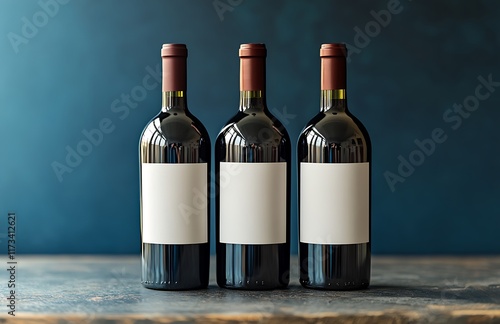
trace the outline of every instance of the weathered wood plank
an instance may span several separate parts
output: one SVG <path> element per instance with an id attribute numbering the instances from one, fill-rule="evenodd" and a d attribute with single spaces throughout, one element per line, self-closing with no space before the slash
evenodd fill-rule
<path id="1" fill-rule="evenodd" d="M 428 323 L 456 321 L 461 323 L 500 322 L 500 257 L 373 257 L 372 285 L 369 290 L 348 292 L 320 291 L 303 289 L 298 283 L 297 259 L 293 257 L 290 289 L 274 291 L 236 291 L 220 289 L 215 284 L 214 260 L 212 260 L 211 284 L 207 290 L 176 292 L 156 291 L 143 288 L 140 283 L 140 260 L 138 256 L 126 257 L 112 256 L 22 256 L 17 257 L 16 300 L 16 317 L 9 316 L 5 305 L 0 315 L 0 323 L 110 323 L 231 323 L 236 321 L 250 323 L 374 323 Z M 5 302 L 8 290 L 5 283 L 0 291 Z"/>

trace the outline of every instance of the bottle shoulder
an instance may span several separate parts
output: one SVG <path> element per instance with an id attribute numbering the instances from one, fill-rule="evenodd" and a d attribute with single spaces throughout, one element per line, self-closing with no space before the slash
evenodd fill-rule
<path id="1" fill-rule="evenodd" d="M 319 113 L 311 119 L 301 133 L 299 138 L 309 143 L 321 141 L 322 142 L 337 143 L 346 141 L 353 138 L 360 138 L 369 143 L 369 136 L 367 131 L 363 124 L 358 119 L 348 112 L 332 112 L 328 111 Z"/>
<path id="2" fill-rule="evenodd" d="M 220 132 L 218 136 L 218 141 L 226 139 L 239 137 L 243 140 L 250 142 L 260 143 L 272 141 L 290 141 L 288 132 L 279 120 L 267 111 L 253 111 L 249 110 L 244 112 L 239 111 L 235 116 L 230 119 Z"/>
<path id="3" fill-rule="evenodd" d="M 162 111 L 151 120 L 145 127 L 141 136 L 141 141 L 150 141 L 155 138 L 161 138 L 165 141 L 178 143 L 190 141 L 199 141 L 210 142 L 208 132 L 202 123 L 193 115 L 189 111 L 179 110 L 170 110 L 168 111 Z"/>
<path id="4" fill-rule="evenodd" d="M 371 161 L 371 144 L 369 136 L 363 125 L 354 117 L 344 112 L 321 112 L 310 121 L 299 137 L 297 150 L 299 163 L 358 163 Z"/>

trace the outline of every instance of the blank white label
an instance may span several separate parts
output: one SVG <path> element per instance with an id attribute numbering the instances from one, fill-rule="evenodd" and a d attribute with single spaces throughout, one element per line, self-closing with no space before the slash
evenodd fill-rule
<path id="1" fill-rule="evenodd" d="M 142 163 L 141 178 L 142 189 L 141 193 L 142 207 L 142 239 L 144 243 L 161 244 L 198 244 L 208 242 L 207 221 L 208 212 L 207 203 L 207 163 L 178 164 L 156 163 Z"/>
<path id="2" fill-rule="evenodd" d="M 286 222 L 287 202 L 286 191 L 286 162 L 272 163 L 242 163 L 220 162 L 220 239 L 221 243 L 242 244 L 277 244 L 286 242 Z"/>
<path id="3" fill-rule="evenodd" d="M 300 242 L 315 244 L 355 244 L 369 242 L 369 163 L 301 163 L 300 176 Z"/>

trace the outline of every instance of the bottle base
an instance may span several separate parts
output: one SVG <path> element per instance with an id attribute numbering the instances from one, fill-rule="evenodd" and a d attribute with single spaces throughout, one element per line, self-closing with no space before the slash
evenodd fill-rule
<path id="1" fill-rule="evenodd" d="M 188 290 L 203 289 L 208 287 L 209 279 L 209 243 L 184 245 L 168 245 L 143 243 L 142 254 L 142 268 L 141 283 L 145 288 L 159 290 Z"/>
<path id="2" fill-rule="evenodd" d="M 217 243 L 217 273 L 216 278 L 218 286 L 225 289 L 244 290 L 267 290 L 284 289 L 288 287 L 290 271 L 290 265 L 289 244 L 285 243 L 279 244 L 257 245 L 250 245 Z"/>
<path id="3" fill-rule="evenodd" d="M 303 287 L 312 289 L 331 290 L 359 290 L 368 288 L 370 282 L 371 262 L 371 252 L 370 243 L 353 244 L 343 245 L 333 245 L 311 244 L 301 242 L 299 260 L 300 272 L 299 281 Z"/>

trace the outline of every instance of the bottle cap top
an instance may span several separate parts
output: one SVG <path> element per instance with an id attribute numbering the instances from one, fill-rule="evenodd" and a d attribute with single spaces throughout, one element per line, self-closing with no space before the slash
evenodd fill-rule
<path id="1" fill-rule="evenodd" d="M 163 44 L 161 51 L 161 53 L 162 57 L 175 56 L 183 57 L 187 57 L 187 48 L 185 44 Z"/>
<path id="2" fill-rule="evenodd" d="M 242 44 L 240 45 L 239 54 L 240 57 L 266 57 L 267 53 L 266 47 L 265 44 L 261 43 L 251 43 L 247 44 Z"/>
<path id="3" fill-rule="evenodd" d="M 347 55 L 347 49 L 345 44 L 341 43 L 330 43 L 328 44 L 322 44 L 320 50 L 320 57 L 346 57 Z"/>

